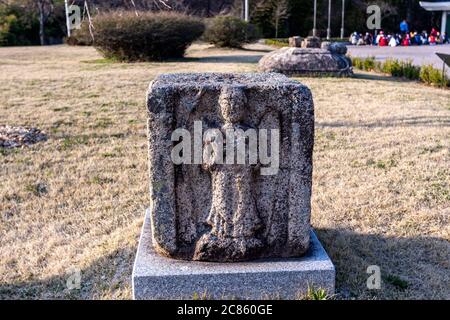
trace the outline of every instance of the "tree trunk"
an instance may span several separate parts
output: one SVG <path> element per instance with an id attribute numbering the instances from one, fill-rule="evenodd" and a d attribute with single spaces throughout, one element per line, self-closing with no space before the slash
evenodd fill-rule
<path id="1" fill-rule="evenodd" d="M 206 17 L 210 17 L 211 15 L 211 7 L 210 0 L 207 0 L 207 6 L 206 13 Z"/>
<path id="2" fill-rule="evenodd" d="M 45 22 L 44 9 L 44 4 L 41 2 L 43 1 L 38 1 L 37 6 L 38 4 L 39 16 L 39 33 L 40 43 L 42 46 L 45 45 L 45 33 L 44 26 Z"/>
<path id="3" fill-rule="evenodd" d="M 278 31 L 279 19 L 277 15 L 275 22 L 275 38 L 278 38 Z"/>

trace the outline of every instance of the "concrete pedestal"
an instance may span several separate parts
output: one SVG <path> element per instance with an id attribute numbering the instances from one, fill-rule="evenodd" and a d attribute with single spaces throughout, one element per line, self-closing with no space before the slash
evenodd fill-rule
<path id="1" fill-rule="evenodd" d="M 312 230 L 310 248 L 306 255 L 300 258 L 274 259 L 257 260 L 248 262 L 226 263 L 201 262 L 177 260 L 158 255 L 153 249 L 151 238 L 151 230 L 149 210 L 147 210 L 134 266 L 132 277 L 133 295 L 134 299 L 191 299 L 195 296 L 205 296 L 210 299 L 294 299 L 306 293 L 308 286 L 325 289 L 330 294 L 334 294 L 335 280 L 335 270 L 333 264 Z"/>

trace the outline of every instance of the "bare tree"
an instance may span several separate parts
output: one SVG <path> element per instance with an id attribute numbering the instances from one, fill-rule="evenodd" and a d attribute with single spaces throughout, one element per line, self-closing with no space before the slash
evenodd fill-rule
<path id="1" fill-rule="evenodd" d="M 280 22 L 287 17 L 288 13 L 288 4 L 287 0 L 279 0 L 273 2 L 273 7 L 272 22 L 274 26 L 275 30 L 275 38 L 278 38 Z"/>
<path id="2" fill-rule="evenodd" d="M 54 7 L 53 4 L 53 0 L 34 0 L 35 4 L 37 7 L 39 15 L 39 33 L 40 43 L 41 45 L 45 45 L 45 24 L 49 17 L 53 11 Z"/>

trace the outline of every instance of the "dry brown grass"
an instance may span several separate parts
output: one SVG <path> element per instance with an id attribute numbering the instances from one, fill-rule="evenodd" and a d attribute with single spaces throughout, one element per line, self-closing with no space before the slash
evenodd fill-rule
<path id="1" fill-rule="evenodd" d="M 9 151 L 2 150 L 0 156 L 0 298 L 131 298 L 130 278 L 135 251 L 145 208 L 148 204 L 147 175 L 145 92 L 149 82 L 159 73 L 200 71 L 243 72 L 256 70 L 256 62 L 263 52 L 246 50 L 219 50 L 196 45 L 191 48 L 187 59 L 165 63 L 119 64 L 104 60 L 90 47 L 0 48 L 0 124 L 36 126 L 49 134 L 49 140 L 24 149 Z M 316 108 L 316 134 L 312 223 L 337 267 L 337 288 L 342 298 L 450 298 L 450 209 L 450 160 L 450 92 L 410 82 L 395 81 L 381 76 L 359 73 L 352 79 L 312 78 L 299 79 L 312 89 Z M 367 265 L 379 265 L 384 279 L 381 290 L 366 290 Z M 82 289 L 69 291 L 65 286 L 66 277 L 73 266 L 82 270 Z"/>

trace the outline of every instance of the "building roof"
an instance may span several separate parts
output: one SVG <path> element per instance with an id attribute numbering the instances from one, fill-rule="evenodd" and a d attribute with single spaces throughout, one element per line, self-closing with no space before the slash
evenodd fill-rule
<path id="1" fill-rule="evenodd" d="M 419 2 L 421 6 L 421 7 L 428 11 L 450 11 L 450 1 L 429 2 L 426 1 L 421 1 Z"/>

